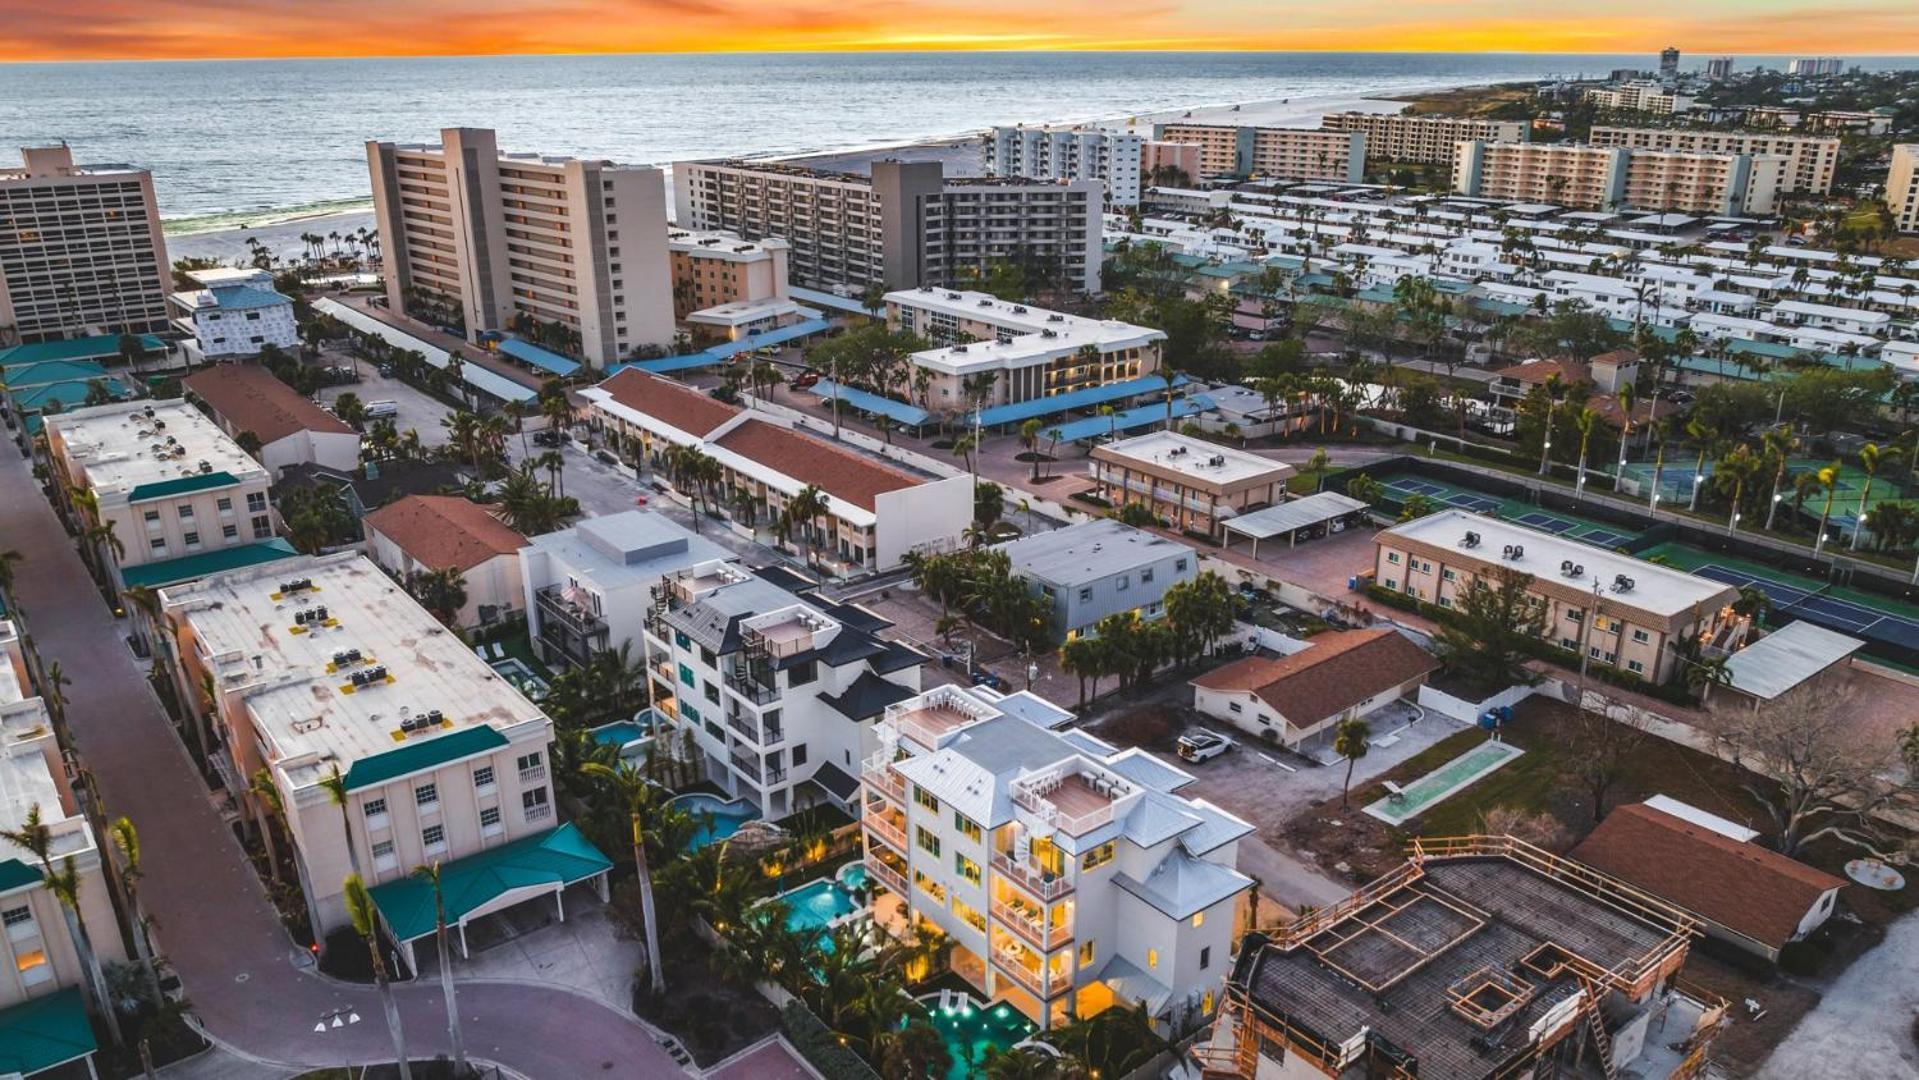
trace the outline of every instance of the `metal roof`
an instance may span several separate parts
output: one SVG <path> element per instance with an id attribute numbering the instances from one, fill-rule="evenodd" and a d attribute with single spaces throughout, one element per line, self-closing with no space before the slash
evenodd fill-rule
<path id="1" fill-rule="evenodd" d="M 143 484 L 132 489 L 127 496 L 127 502 L 133 503 L 171 497 L 192 492 L 235 486 L 240 481 L 230 473 L 223 471 L 215 471 L 196 475 Z"/>
<path id="2" fill-rule="evenodd" d="M 1841 663 L 1866 644 L 1862 640 L 1803 621 L 1796 621 L 1730 656 L 1725 662 L 1732 689 L 1766 700 L 1775 699 L 1836 664 Z"/>
<path id="3" fill-rule="evenodd" d="M 512 338 L 505 338 L 498 343 L 498 351 L 507 356 L 532 365 L 562 377 L 569 376 L 580 370 L 581 364 L 564 356 L 530 342 Z"/>
<path id="4" fill-rule="evenodd" d="M 1105 384 L 980 410 L 977 423 L 990 427 L 1094 406 L 1151 392 L 1166 392 L 1166 381 L 1156 374 L 1123 381 Z M 1175 377 L 1174 387 L 1185 385 L 1189 380 L 1182 375 Z"/>
<path id="5" fill-rule="evenodd" d="M 1071 442 L 1114 432 L 1125 431 L 1163 421 L 1168 417 L 1165 404 L 1155 403 L 1137 407 L 1111 416 L 1096 416 L 1063 424 L 1046 430 L 1044 436 L 1061 442 Z M 1206 411 L 1214 407 L 1211 399 L 1203 395 L 1194 395 L 1181 398 L 1174 402 L 1171 414 L 1173 419 L 1183 419 Z"/>
<path id="6" fill-rule="evenodd" d="M 886 416 L 904 425 L 915 427 L 931 422 L 932 416 L 926 409 L 854 387 L 840 385 L 828 380 L 820 380 L 811 390 L 824 399 L 838 398 L 853 408 L 865 412 Z"/>
<path id="7" fill-rule="evenodd" d="M 385 783 L 394 779 L 470 757 L 507 745 L 508 739 L 493 726 L 481 724 L 457 730 L 451 733 L 425 739 L 416 738 L 393 750 L 359 759 L 351 765 L 343 779 L 348 791 Z"/>
<path id="8" fill-rule="evenodd" d="M 1266 539 L 1368 510 L 1368 503 L 1335 492 L 1322 492 L 1233 518 L 1224 524 L 1227 529 L 1257 539 Z"/>
<path id="9" fill-rule="evenodd" d="M 1111 519 L 1095 519 L 1017 539 L 999 547 L 1010 559 L 1013 573 L 1057 586 L 1071 586 L 1104 579 L 1124 570 L 1150 565 L 1179 553 L 1192 553 L 1192 547 Z"/>
<path id="10" fill-rule="evenodd" d="M 1123 889 L 1171 918 L 1182 920 L 1231 898 L 1252 885 L 1252 880 L 1227 866 L 1193 857 L 1182 850 L 1174 850 L 1141 882 L 1123 873 L 1116 873 L 1112 880 Z"/>
<path id="11" fill-rule="evenodd" d="M 119 353 L 119 335 L 98 335 L 63 340 L 25 344 L 0 350 L 0 367 L 11 368 L 17 365 L 55 360 L 83 360 L 117 357 Z M 167 349 L 165 342 L 155 335 L 142 334 L 137 336 L 145 352 L 163 352 Z"/>
<path id="12" fill-rule="evenodd" d="M 200 553 L 179 558 L 124 568 L 121 576 L 128 587 L 158 588 L 223 572 L 267 563 L 298 556 L 298 552 L 283 538 L 278 537 L 267 541 Z"/>
<path id="13" fill-rule="evenodd" d="M 29 1076 L 92 1055 L 98 1048 L 80 989 L 71 987 L 0 1010 L 0 1075 Z"/>
<path id="14" fill-rule="evenodd" d="M 571 823 L 440 865 L 441 893 L 448 925 L 463 923 L 466 918 L 512 891 L 537 889 L 556 893 L 568 885 L 608 872 L 613 864 Z M 372 887 L 370 894 L 394 939 L 404 942 L 437 932 L 434 889 L 432 883 L 410 875 Z"/>

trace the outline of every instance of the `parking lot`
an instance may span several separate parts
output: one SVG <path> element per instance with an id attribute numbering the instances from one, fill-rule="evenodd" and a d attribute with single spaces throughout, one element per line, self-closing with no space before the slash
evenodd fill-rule
<path id="1" fill-rule="evenodd" d="M 394 401 L 398 411 L 391 417 L 396 431 L 416 430 L 425 447 L 437 447 L 445 444 L 448 435 L 440 420 L 451 411 L 449 406 L 397 378 L 381 375 L 375 365 L 362 360 L 356 364 L 360 379 L 358 383 L 324 387 L 318 393 L 321 403 L 329 408 L 341 394 L 351 392 L 364 404 L 379 401 Z M 320 364 L 356 367 L 353 356 L 341 350 L 326 349 Z M 542 422 L 535 418 L 530 424 L 537 425 Z"/>

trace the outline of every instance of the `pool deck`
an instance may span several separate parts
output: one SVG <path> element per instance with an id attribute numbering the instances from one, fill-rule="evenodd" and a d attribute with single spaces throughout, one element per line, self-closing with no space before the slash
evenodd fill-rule
<path id="1" fill-rule="evenodd" d="M 1404 796 L 1398 801 L 1389 795 L 1364 808 L 1365 813 L 1394 827 L 1400 826 L 1515 759 L 1525 752 L 1510 744 L 1489 741 L 1474 747 L 1403 788 Z M 1444 783 L 1444 787 L 1429 793 L 1425 788 L 1441 783 L 1446 775 L 1463 761 L 1476 756 L 1488 758 L 1486 763 L 1467 774 Z M 1495 758 L 1490 756 L 1496 751 L 1500 754 Z"/>

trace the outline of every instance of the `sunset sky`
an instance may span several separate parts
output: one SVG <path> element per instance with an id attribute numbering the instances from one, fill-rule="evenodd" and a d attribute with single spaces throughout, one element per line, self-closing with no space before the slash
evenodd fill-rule
<path id="1" fill-rule="evenodd" d="M 0 59 L 27 60 L 608 52 L 955 49 L 1228 49 L 1637 53 L 1676 43 L 1689 53 L 1886 55 L 1919 53 L 1919 2 L 1904 0 L 1594 0 L 1582 3 L 1500 0 L 982 0 L 297 0 L 0 0 Z"/>

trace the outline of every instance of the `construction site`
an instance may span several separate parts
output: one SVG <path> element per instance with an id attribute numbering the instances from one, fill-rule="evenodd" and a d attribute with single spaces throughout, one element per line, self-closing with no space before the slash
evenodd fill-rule
<path id="1" fill-rule="evenodd" d="M 1702 1073 L 1708 1045 L 1725 1013 L 1723 1000 L 1675 984 L 1700 926 L 1683 911 L 1583 865 L 1505 835 L 1417 839 L 1406 862 L 1334 905 L 1248 936 L 1239 952 L 1210 1038 L 1194 1048 L 1203 1076 L 1217 1080 L 1312 1080 L 1319 1077 L 1520 1080 L 1524 1078 L 1689 1078 Z"/>

